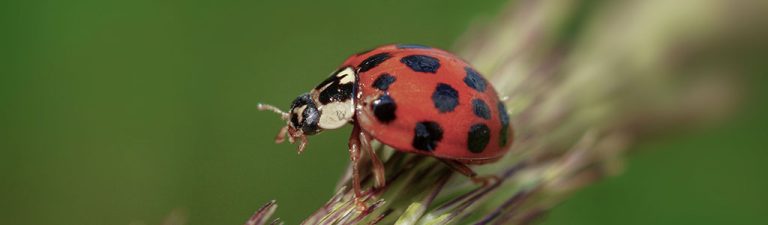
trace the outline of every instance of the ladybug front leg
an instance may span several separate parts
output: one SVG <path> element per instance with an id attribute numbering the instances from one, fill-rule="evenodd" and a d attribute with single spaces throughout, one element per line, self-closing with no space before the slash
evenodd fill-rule
<path id="1" fill-rule="evenodd" d="M 287 125 L 285 126 L 283 126 L 278 133 L 275 138 L 275 143 L 279 144 L 284 142 L 286 138 L 286 136 L 288 132 L 289 126 Z"/>
<path id="2" fill-rule="evenodd" d="M 365 132 L 361 130 L 359 134 L 362 150 L 369 156 L 372 163 L 372 169 L 376 183 L 376 187 L 381 187 L 385 186 L 386 182 L 385 177 L 385 170 L 382 161 L 378 158 L 377 154 L 373 150 L 371 144 L 371 137 Z"/>
<path id="3" fill-rule="evenodd" d="M 361 179 L 359 167 L 361 155 L 360 145 L 361 147 L 360 134 L 361 130 L 359 126 L 355 125 L 349 139 L 349 146 L 350 158 L 352 166 L 353 181 L 352 182 L 353 190 L 355 194 L 355 201 L 360 211 L 364 211 L 367 207 L 364 202 L 362 189 L 361 186 Z"/>

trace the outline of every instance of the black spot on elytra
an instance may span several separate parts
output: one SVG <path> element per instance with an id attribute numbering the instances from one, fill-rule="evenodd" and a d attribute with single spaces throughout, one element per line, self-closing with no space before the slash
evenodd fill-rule
<path id="1" fill-rule="evenodd" d="M 395 46 L 399 49 L 431 49 L 431 47 L 423 45 L 415 44 L 399 44 Z"/>
<path id="2" fill-rule="evenodd" d="M 381 122 L 386 124 L 395 120 L 396 116 L 395 111 L 396 113 L 397 106 L 394 100 L 388 95 L 382 95 L 377 99 L 372 102 L 371 108 L 373 112 L 375 117 Z"/>
<path id="3" fill-rule="evenodd" d="M 360 72 L 365 72 L 377 66 L 388 59 L 392 57 L 389 53 L 383 52 L 385 53 L 380 53 L 369 57 L 367 58 L 357 66 Z"/>
<path id="4" fill-rule="evenodd" d="M 476 71 L 473 68 L 469 67 L 465 67 L 466 76 L 463 81 L 464 81 L 466 85 L 478 91 L 479 92 L 484 92 L 486 89 L 486 82 L 484 78 Z"/>
<path id="5" fill-rule="evenodd" d="M 352 75 L 347 74 L 347 75 L 340 77 L 333 75 L 321 84 L 323 86 L 318 86 L 316 89 L 321 91 L 318 96 L 320 103 L 324 105 L 333 102 L 341 102 L 349 100 L 353 97 L 354 93 L 354 82 L 350 82 L 342 84 L 340 83 L 343 78 Z"/>
<path id="6" fill-rule="evenodd" d="M 393 76 L 387 73 L 384 73 L 377 77 L 373 83 L 373 87 L 383 91 L 387 91 L 389 87 L 392 83 L 396 81 L 396 77 Z"/>
<path id="7" fill-rule="evenodd" d="M 475 153 L 480 153 L 484 151 L 490 140 L 490 130 L 488 126 L 484 124 L 480 123 L 479 124 L 475 124 L 471 126 L 468 132 L 468 140 L 467 138 L 468 147 L 467 145 L 469 151 Z"/>
<path id="8" fill-rule="evenodd" d="M 490 110 L 488 106 L 483 100 L 479 99 L 473 99 L 472 101 L 473 111 L 475 115 L 479 117 L 487 120 L 491 118 Z"/>
<path id="9" fill-rule="evenodd" d="M 502 147 L 506 145 L 508 140 L 509 124 L 509 118 L 505 105 L 501 102 L 499 102 L 497 106 L 499 112 L 499 116 L 500 120 L 502 126 L 500 132 L 500 137 L 499 146 Z"/>
<path id="10" fill-rule="evenodd" d="M 449 85 L 442 83 L 438 83 L 438 84 L 432 96 L 432 100 L 436 109 L 441 113 L 452 112 L 456 107 L 459 103 L 458 95 L 459 97 L 458 91 Z"/>
<path id="11" fill-rule="evenodd" d="M 437 144 L 442 140 L 443 136 L 443 130 L 438 123 L 431 121 L 424 121 L 416 124 L 414 131 L 414 137 L 412 142 L 412 146 L 416 149 L 426 151 L 433 151 L 437 148 Z"/>
<path id="12" fill-rule="evenodd" d="M 418 72 L 431 73 L 436 73 L 440 66 L 440 63 L 438 59 L 430 56 L 424 55 L 412 55 L 403 57 L 400 61 L 414 71 Z"/>

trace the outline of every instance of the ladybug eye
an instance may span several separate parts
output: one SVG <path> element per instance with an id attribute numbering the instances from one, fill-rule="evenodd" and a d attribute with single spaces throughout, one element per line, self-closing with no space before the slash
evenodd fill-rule
<path id="1" fill-rule="evenodd" d="M 300 123 L 298 118 L 299 116 L 299 114 L 297 113 L 291 113 L 290 118 L 290 123 L 292 127 L 296 128 L 300 127 Z"/>
<path id="2" fill-rule="evenodd" d="M 301 127 L 305 135 L 317 134 L 320 130 L 318 126 L 318 122 L 320 117 L 320 113 L 314 104 L 308 104 L 301 114 L 303 119 L 301 122 Z"/>

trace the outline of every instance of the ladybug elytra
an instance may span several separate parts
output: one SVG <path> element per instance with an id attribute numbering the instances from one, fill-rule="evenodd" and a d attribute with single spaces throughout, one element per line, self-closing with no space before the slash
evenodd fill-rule
<path id="1" fill-rule="evenodd" d="M 477 180 L 476 174 L 466 165 L 488 163 L 499 159 L 508 151 L 513 139 L 513 133 L 504 103 L 500 100 L 495 89 L 475 69 L 458 57 L 445 51 L 420 45 L 387 45 L 348 57 L 339 69 L 309 92 L 300 95 L 293 101 L 288 113 L 269 105 L 259 104 L 259 109 L 278 112 L 287 123 L 281 130 L 276 139 L 279 144 L 287 137 L 291 143 L 299 139 L 298 151 L 303 152 L 307 142 L 306 136 L 352 124 L 354 128 L 349 140 L 350 156 L 353 164 L 353 184 L 357 198 L 363 195 L 360 189 L 360 175 L 357 168 L 363 151 L 373 160 L 373 172 L 378 186 L 384 185 L 384 169 L 370 145 L 371 140 L 376 140 L 399 151 L 432 156 L 465 175 Z"/>

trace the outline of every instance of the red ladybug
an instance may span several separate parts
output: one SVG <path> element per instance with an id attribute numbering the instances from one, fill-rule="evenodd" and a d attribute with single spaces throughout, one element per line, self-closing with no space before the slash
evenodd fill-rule
<path id="1" fill-rule="evenodd" d="M 357 198 L 361 196 L 360 175 L 357 169 L 362 150 L 372 158 L 377 185 L 384 185 L 384 168 L 369 145 L 372 138 L 399 151 L 432 156 L 444 162 L 452 168 L 478 181 L 476 174 L 465 164 L 481 164 L 495 161 L 507 152 L 513 140 L 513 133 L 505 107 L 494 88 L 474 69 L 460 58 L 446 51 L 419 45 L 387 45 L 372 50 L 354 55 L 347 59 L 338 70 L 308 93 L 302 94 L 293 101 L 290 111 L 286 113 L 272 106 L 259 104 L 259 109 L 278 112 L 288 124 L 281 129 L 276 140 L 280 144 L 287 134 L 291 144 L 297 138 L 301 140 L 297 150 L 302 153 L 307 142 L 306 136 L 316 134 L 324 130 L 339 128 L 349 123 L 354 126 L 349 142 L 350 157 L 353 163 L 353 184 Z"/>

